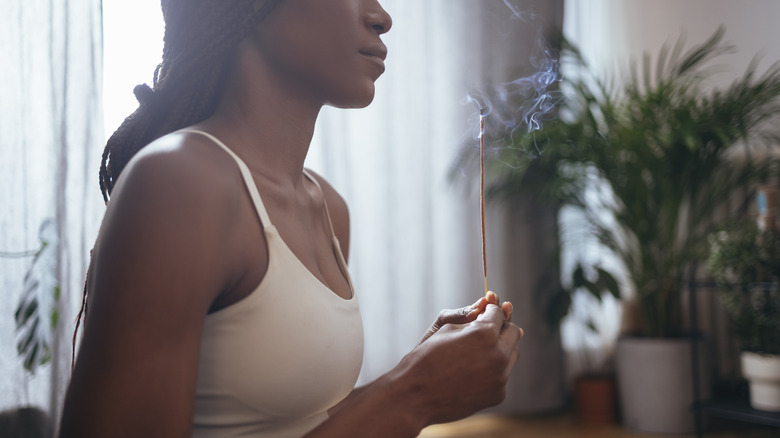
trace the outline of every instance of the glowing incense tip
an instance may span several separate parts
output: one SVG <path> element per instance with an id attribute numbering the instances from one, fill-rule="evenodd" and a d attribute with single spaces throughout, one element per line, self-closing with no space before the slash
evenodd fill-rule
<path id="1" fill-rule="evenodd" d="M 485 205 L 485 179 L 484 148 L 485 120 L 486 115 L 484 107 L 480 111 L 479 141 L 480 143 L 480 203 L 481 223 L 482 245 L 482 256 L 485 294 L 488 292 L 487 283 L 487 268 L 486 245 Z"/>

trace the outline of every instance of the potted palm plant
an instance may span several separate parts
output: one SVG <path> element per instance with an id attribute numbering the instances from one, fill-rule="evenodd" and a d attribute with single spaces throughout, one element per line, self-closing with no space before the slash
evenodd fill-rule
<path id="1" fill-rule="evenodd" d="M 615 77 L 611 83 L 593 75 L 575 48 L 561 43 L 564 72 L 556 119 L 546 122 L 541 129 L 529 132 L 507 131 L 489 159 L 488 184 L 490 194 L 508 196 L 529 190 L 548 195 L 558 203 L 579 210 L 600 244 L 618 257 L 637 306 L 635 329 L 617 342 L 617 374 L 624 422 L 630 427 L 657 432 L 685 432 L 694 428 L 690 407 L 692 396 L 689 358 L 691 341 L 684 328 L 682 295 L 688 280 L 686 274 L 691 263 L 705 258 L 707 237 L 716 224 L 714 213 L 730 196 L 772 173 L 776 160 L 753 158 L 758 150 L 778 149 L 778 127 L 768 122 L 780 114 L 780 69 L 776 64 L 759 76 L 753 64 L 728 87 L 715 89 L 703 87 L 709 62 L 732 49 L 722 42 L 723 30 L 719 29 L 706 41 L 687 50 L 681 40 L 672 47 L 664 47 L 652 63 L 649 57 L 626 78 Z M 683 363 L 673 364 L 663 354 L 676 355 Z M 529 172 L 545 177 L 526 179 Z"/>
<path id="2" fill-rule="evenodd" d="M 711 249 L 707 262 L 708 270 L 717 283 L 723 305 L 742 350 L 741 360 L 743 375 L 749 381 L 751 405 L 756 409 L 780 412 L 780 235 L 771 227 L 761 230 L 755 220 L 747 219 L 729 223 L 710 236 Z"/>

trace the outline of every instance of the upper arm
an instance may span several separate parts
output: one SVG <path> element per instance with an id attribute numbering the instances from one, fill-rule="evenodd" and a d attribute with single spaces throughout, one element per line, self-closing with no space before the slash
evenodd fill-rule
<path id="1" fill-rule="evenodd" d="M 86 437 L 109 436 L 183 437 L 190 435 L 201 331 L 209 306 L 224 286 L 226 269 L 220 264 L 225 252 L 226 214 L 213 212 L 229 210 L 228 202 L 215 194 L 213 182 L 210 190 L 193 168 L 170 153 L 148 155 L 134 161 L 125 169 L 113 195 L 95 248 L 90 286 L 89 311 L 81 346 L 64 407 L 61 435 Z"/>
<path id="2" fill-rule="evenodd" d="M 348 208 L 346 202 L 341 196 L 326 180 L 316 173 L 307 169 L 317 180 L 322 188 L 324 199 L 327 204 L 336 237 L 339 239 L 342 253 L 346 261 L 349 261 L 350 232 L 350 220 Z"/>

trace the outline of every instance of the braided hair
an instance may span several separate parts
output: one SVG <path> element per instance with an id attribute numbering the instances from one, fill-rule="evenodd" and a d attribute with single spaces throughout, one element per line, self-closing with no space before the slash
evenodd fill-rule
<path id="1" fill-rule="evenodd" d="M 227 60 L 239 42 L 246 38 L 267 15 L 279 4 L 282 0 L 161 0 L 165 28 L 162 61 L 155 70 L 152 87 L 142 83 L 133 89 L 140 106 L 119 127 L 108 140 L 103 153 L 99 173 L 99 182 L 104 201 L 108 202 L 112 190 L 125 166 L 135 154 L 152 141 L 169 133 L 202 121 L 213 115 L 225 81 Z M 72 366 L 75 362 L 75 347 L 79 326 L 87 311 L 87 285 L 85 281 L 81 305 L 74 332 Z"/>
<path id="2" fill-rule="evenodd" d="M 237 44 L 253 31 L 259 22 L 263 20 L 281 0 L 161 0 L 165 26 L 164 45 L 162 62 L 154 72 L 153 88 L 143 84 L 135 87 L 134 93 L 140 104 L 139 108 L 126 119 L 109 139 L 103 152 L 99 175 L 100 188 L 106 203 L 121 172 L 130 159 L 141 149 L 154 140 L 166 134 L 204 120 L 214 113 L 225 79 L 226 61 Z"/>

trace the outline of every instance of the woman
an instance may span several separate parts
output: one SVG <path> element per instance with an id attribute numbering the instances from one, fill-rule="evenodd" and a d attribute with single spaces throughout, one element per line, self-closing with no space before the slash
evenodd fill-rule
<path id="1" fill-rule="evenodd" d="M 356 299 L 346 268 L 349 243 L 349 220 L 346 204 L 326 181 L 302 168 L 321 106 L 364 107 L 374 98 L 374 81 L 383 73 L 386 50 L 379 37 L 391 28 L 391 19 L 375 0 L 162 0 L 166 29 L 163 59 L 153 89 L 136 87 L 140 106 L 108 141 L 101 171 L 101 187 L 109 203 L 95 248 L 85 296 L 85 332 L 63 410 L 60 437 L 232 437 L 283 437 L 416 436 L 425 425 L 458 419 L 502 400 L 508 374 L 517 359 L 517 343 L 523 332 L 508 320 L 512 307 L 492 293 L 468 308 L 443 312 L 421 342 L 390 372 L 365 387 L 352 391 L 362 360 L 362 327 Z"/>

